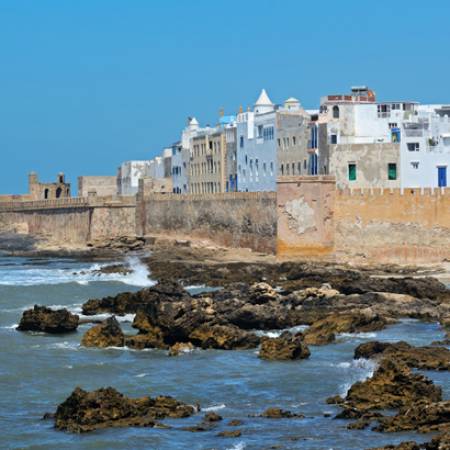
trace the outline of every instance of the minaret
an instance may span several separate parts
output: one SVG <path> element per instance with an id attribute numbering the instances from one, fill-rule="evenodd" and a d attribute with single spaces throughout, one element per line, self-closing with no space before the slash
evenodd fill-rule
<path id="1" fill-rule="evenodd" d="M 257 114 L 261 114 L 274 111 L 274 105 L 271 101 L 265 89 L 262 89 L 258 99 L 254 105 L 254 112 Z"/>

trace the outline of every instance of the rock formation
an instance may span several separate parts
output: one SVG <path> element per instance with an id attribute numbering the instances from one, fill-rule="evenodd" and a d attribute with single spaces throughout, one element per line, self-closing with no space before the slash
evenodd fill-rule
<path id="1" fill-rule="evenodd" d="M 26 310 L 23 314 L 17 329 L 21 331 L 34 331 L 50 333 L 55 333 L 53 334 L 72 332 L 77 329 L 79 322 L 79 316 L 71 313 L 66 309 L 53 310 L 44 306 L 35 305 L 33 309 Z"/>

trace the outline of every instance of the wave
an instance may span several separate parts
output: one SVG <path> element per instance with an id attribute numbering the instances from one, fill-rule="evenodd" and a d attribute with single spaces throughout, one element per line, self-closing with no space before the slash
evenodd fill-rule
<path id="1" fill-rule="evenodd" d="M 300 332 L 302 332 L 308 328 L 308 326 L 306 325 L 300 325 L 292 327 L 283 329 L 275 330 L 253 330 L 253 333 L 260 337 L 264 337 L 275 338 L 279 337 L 283 333 L 287 331 L 292 333 L 294 334 Z"/>
<path id="2" fill-rule="evenodd" d="M 211 411 L 215 411 L 220 410 L 226 408 L 226 405 L 223 403 L 215 405 L 210 405 L 212 406 L 202 408 L 202 411 L 207 411 L 205 412 Z"/>
<path id="3" fill-rule="evenodd" d="M 54 349 L 61 350 L 59 349 L 70 350 L 77 350 L 80 348 L 80 344 L 77 342 L 71 342 L 65 341 L 63 342 L 59 342 L 51 344 L 50 344 L 46 347 L 49 349 Z"/>
<path id="4" fill-rule="evenodd" d="M 348 377 L 346 381 L 340 386 L 339 393 L 340 397 L 345 397 L 353 384 L 359 381 L 363 381 L 372 376 L 375 370 L 376 366 L 376 362 L 369 359 L 362 358 L 354 360 L 350 362 L 343 362 L 336 364 L 336 366 L 347 371 L 348 371 Z"/>
<path id="5" fill-rule="evenodd" d="M 85 267 L 75 266 L 71 268 L 56 268 L 47 266 L 39 267 L 23 265 L 0 270 L 0 285 L 11 286 L 20 286 L 51 285 L 69 283 L 76 283 L 82 285 L 87 285 L 92 282 L 118 282 L 134 286 L 143 287 L 150 287 L 157 283 L 149 278 L 150 273 L 146 265 L 137 257 L 128 257 L 125 261 L 126 266 L 132 271 L 128 274 L 116 273 L 101 273 L 102 269 L 116 263 L 93 264 L 89 267 Z"/>
<path id="6" fill-rule="evenodd" d="M 244 441 L 241 441 L 231 447 L 227 447 L 227 449 L 225 450 L 244 450 L 246 447 L 246 445 Z"/>
<path id="7" fill-rule="evenodd" d="M 352 338 L 369 339 L 373 339 L 377 337 L 377 333 L 373 332 L 361 332 L 357 333 L 340 333 L 339 332 L 338 337 Z"/>
<path id="8" fill-rule="evenodd" d="M 3 329 L 11 329 L 15 330 L 18 326 L 18 325 L 16 322 L 15 324 L 6 326 L 1 326 L 0 328 Z"/>

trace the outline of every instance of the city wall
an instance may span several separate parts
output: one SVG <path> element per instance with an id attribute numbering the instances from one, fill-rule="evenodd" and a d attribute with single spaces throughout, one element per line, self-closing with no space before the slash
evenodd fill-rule
<path id="1" fill-rule="evenodd" d="M 181 239 L 207 239 L 221 245 L 232 247 L 247 247 L 257 251 L 276 253 L 281 258 L 301 258 L 352 261 L 415 263 L 438 262 L 450 259 L 450 189 L 369 189 L 337 190 L 333 176 L 278 178 L 278 193 L 234 193 L 198 195 L 152 194 L 141 190 L 137 197 L 91 197 L 33 201 L 0 201 L 0 232 L 21 233 L 43 238 L 57 245 L 84 245 L 122 236 L 169 236 Z"/>
<path id="2" fill-rule="evenodd" d="M 158 234 L 183 238 L 191 238 L 208 239 L 220 245 L 232 247 L 246 247 L 263 252 L 274 253 L 276 245 L 276 193 L 266 192 L 262 193 L 234 193 L 190 195 L 168 194 L 157 194 L 138 196 L 137 217 L 138 234 L 145 235 Z"/>
<path id="3" fill-rule="evenodd" d="M 62 246 L 70 245 L 81 246 L 93 241 L 122 236 L 135 236 L 135 197 L 117 199 L 113 197 L 105 197 L 101 198 L 70 198 L 54 200 L 24 201 L 20 202 L 14 201 L 0 203 L 0 233 L 11 233 L 28 234 L 44 240 L 51 244 Z"/>
<path id="4" fill-rule="evenodd" d="M 333 177 L 314 177 L 280 178 L 278 185 L 278 210 L 277 255 L 281 257 L 305 257 L 324 258 L 336 260 L 360 260 L 384 262 L 413 263 L 440 262 L 450 258 L 450 189 L 370 189 L 336 190 Z"/>

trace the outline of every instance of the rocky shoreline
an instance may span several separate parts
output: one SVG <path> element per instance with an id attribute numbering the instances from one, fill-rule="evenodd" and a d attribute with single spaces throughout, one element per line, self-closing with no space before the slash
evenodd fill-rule
<path id="1" fill-rule="evenodd" d="M 404 449 L 445 449 L 450 431 L 450 402 L 442 398 L 441 388 L 416 370 L 450 371 L 450 351 L 447 347 L 450 330 L 450 291 L 435 278 L 423 276 L 417 268 L 357 268 L 329 263 L 288 262 L 282 263 L 254 261 L 245 263 L 233 261 L 212 262 L 193 259 L 194 251 L 183 250 L 184 258 L 176 259 L 173 252 L 165 265 L 161 264 L 162 254 L 157 251 L 144 258 L 158 284 L 149 288 L 86 301 L 82 307 L 82 315 L 94 317 L 99 314 L 110 314 L 109 318 L 91 327 L 81 339 L 81 345 L 88 347 L 127 347 L 137 350 L 159 347 L 172 357 L 195 348 L 229 350 L 258 349 L 258 356 L 264 360 L 294 361 L 301 365 L 302 359 L 309 358 L 318 346 L 333 345 L 342 333 L 357 333 L 381 330 L 405 318 L 439 322 L 447 334 L 447 340 L 425 347 L 415 347 L 404 342 L 390 343 L 372 341 L 355 348 L 355 358 L 374 359 L 377 368 L 369 379 L 353 384 L 346 396 L 317 400 L 337 405 L 342 409 L 336 418 L 349 420 L 348 429 L 363 429 L 368 427 L 382 433 L 413 430 L 423 433 L 435 432 L 440 434 L 424 445 L 408 442 L 393 448 Z M 159 419 L 169 417 L 145 410 L 135 411 L 135 400 L 122 400 L 121 394 L 106 390 L 121 403 L 125 402 L 127 411 L 132 411 L 126 419 L 119 413 L 117 420 L 96 411 L 85 412 L 60 406 L 65 412 L 65 422 L 54 421 L 57 428 L 77 432 L 112 426 L 161 426 Z M 37 306 L 24 313 L 19 329 L 57 333 L 73 331 L 81 319 L 65 310 L 54 311 Z M 126 334 L 115 317 L 133 313 L 135 334 Z M 278 418 L 300 418 L 301 414 L 291 413 L 274 406 L 260 416 Z M 79 405 L 89 404 L 91 396 L 104 398 L 104 392 L 87 393 L 77 389 L 72 395 Z M 193 295 L 183 287 L 194 284 L 218 288 Z M 200 423 L 188 431 L 210 430 L 213 419 L 205 417 Z M 222 432 L 224 436 L 240 436 L 241 429 Z M 136 400 L 141 405 L 155 404 L 153 399 Z M 264 335 L 264 331 L 278 330 L 276 337 Z M 86 425 L 84 415 L 97 422 Z M 125 270 L 119 265 L 113 270 Z"/>

